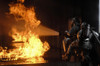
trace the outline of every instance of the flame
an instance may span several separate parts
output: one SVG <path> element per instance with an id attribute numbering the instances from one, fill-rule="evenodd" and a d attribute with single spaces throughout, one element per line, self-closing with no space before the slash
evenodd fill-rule
<path id="1" fill-rule="evenodd" d="M 24 2 L 24 0 L 17 0 L 17 2 L 25 3 Z"/>
<path id="2" fill-rule="evenodd" d="M 19 20 L 23 20 L 25 21 L 25 25 L 24 26 L 25 30 L 20 31 L 16 28 L 14 26 L 9 34 L 14 39 L 13 42 L 13 46 L 16 48 L 8 50 L 7 51 L 7 47 L 4 48 L 0 47 L 0 58 L 9 58 L 5 60 L 2 61 L 10 60 L 8 59 L 12 60 L 16 60 L 23 59 L 26 61 L 24 62 L 38 63 L 47 62 L 43 59 L 42 55 L 43 56 L 45 52 L 49 50 L 50 46 L 49 46 L 48 42 L 45 41 L 44 43 L 40 40 L 38 35 L 33 32 L 33 30 L 39 26 L 40 25 L 40 21 L 36 18 L 35 13 L 35 11 L 33 7 L 32 8 L 28 8 L 23 5 L 24 1 L 25 0 L 18 0 L 18 3 L 14 4 L 9 4 L 10 8 L 9 7 L 10 13 L 10 14 L 14 15 L 15 19 L 19 22 L 21 21 Z M 16 43 L 16 42 L 20 41 L 19 42 L 21 41 L 21 43 Z"/>
<path id="3" fill-rule="evenodd" d="M 13 14 L 14 15 L 16 20 L 18 21 L 19 20 L 24 20 L 26 22 L 25 27 L 28 28 L 33 28 L 33 29 L 39 25 L 40 23 L 40 21 L 36 19 L 35 12 L 35 11 L 33 7 L 31 8 L 26 8 L 22 3 L 18 3 L 16 4 L 11 4 L 9 5 L 10 7 L 9 11 L 10 9 L 10 14 Z"/>

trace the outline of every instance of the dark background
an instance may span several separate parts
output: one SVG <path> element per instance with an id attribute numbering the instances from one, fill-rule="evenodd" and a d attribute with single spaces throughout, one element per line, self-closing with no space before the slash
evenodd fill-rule
<path id="1" fill-rule="evenodd" d="M 65 0 L 67 1 L 63 0 L 25 0 L 25 3 L 24 3 L 27 7 L 32 6 L 36 7 L 35 8 L 37 18 L 42 22 L 40 23 L 48 27 L 60 32 L 61 31 L 63 31 L 68 28 L 68 19 L 72 18 L 73 17 L 77 17 L 77 16 L 82 18 L 82 21 L 85 21 L 92 25 L 92 26 L 96 28 L 96 31 L 98 31 L 98 17 L 99 11 L 98 13 L 99 9 L 98 10 L 99 6 L 99 0 L 93 1 L 95 0 Z M 9 8 L 8 4 L 12 2 L 16 2 L 16 0 L 0 0 L 0 17 L 1 21 L 3 19 L 5 19 L 5 13 L 9 12 Z M 6 22 L 5 23 L 6 25 Z"/>
<path id="2" fill-rule="evenodd" d="M 73 17 L 77 17 L 77 16 L 82 18 L 82 21 L 84 21 L 88 23 L 93 27 L 94 27 L 97 32 L 98 32 L 98 29 L 99 25 L 98 27 L 99 21 L 98 22 L 99 18 L 98 20 L 99 13 L 99 0 L 25 0 L 25 6 L 29 7 L 34 5 L 36 14 L 37 20 L 38 18 L 41 22 L 41 24 L 52 29 L 61 33 L 62 33 L 66 30 L 68 30 L 68 20 Z M 8 4 L 11 2 L 15 1 L 16 3 L 16 0 L 0 0 L 0 41 L 2 45 L 3 43 L 3 46 L 9 46 L 10 41 L 12 41 L 11 37 L 8 36 L 8 32 L 9 32 L 11 28 L 12 22 L 8 22 L 6 15 L 7 12 L 9 12 L 9 8 Z M 49 36 L 49 38 L 47 37 L 42 37 L 41 36 L 42 40 L 47 40 L 49 43 L 51 48 L 49 52 L 48 51 L 46 55 L 44 56 L 48 57 L 59 58 L 61 57 L 61 38 L 58 36 L 53 36 L 55 37 Z"/>

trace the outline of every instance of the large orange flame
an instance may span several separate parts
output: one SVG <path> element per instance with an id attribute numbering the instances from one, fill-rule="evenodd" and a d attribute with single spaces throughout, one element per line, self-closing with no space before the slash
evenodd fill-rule
<path id="1" fill-rule="evenodd" d="M 14 15 L 14 16 L 19 23 L 21 21 L 19 20 L 24 20 L 25 22 L 25 26 L 24 24 L 25 30 L 20 31 L 16 28 L 13 27 L 10 33 L 9 33 L 12 38 L 14 39 L 13 42 L 13 46 L 17 48 L 13 49 L 12 49 L 7 52 L 7 48 L 6 46 L 4 50 L 1 46 L 0 50 L 1 50 L 0 54 L 0 58 L 4 57 L 8 58 L 12 58 L 14 60 L 23 59 L 28 62 L 35 63 L 39 63 L 46 62 L 42 57 L 47 50 L 48 52 L 49 48 L 50 48 L 48 43 L 46 42 L 43 43 L 39 38 L 39 36 L 33 33 L 35 32 L 31 31 L 35 29 L 33 28 L 37 28 L 37 25 L 38 27 L 40 23 L 39 19 L 38 21 L 35 15 L 35 12 L 33 6 L 32 8 L 28 8 L 23 5 L 24 1 L 25 0 L 18 0 L 18 3 L 14 4 L 10 4 L 9 7 L 10 5 L 10 14 Z M 20 42 L 21 40 L 21 43 L 17 43 L 15 42 Z M 8 60 L 10 59 L 5 59 Z"/>

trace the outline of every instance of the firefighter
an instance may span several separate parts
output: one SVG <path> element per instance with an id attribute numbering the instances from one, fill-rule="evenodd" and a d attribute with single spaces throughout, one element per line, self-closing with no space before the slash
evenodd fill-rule
<path id="1" fill-rule="evenodd" d="M 98 66 L 99 58 L 98 60 L 99 57 L 97 51 L 97 46 L 99 46 L 100 44 L 99 38 L 99 34 L 95 31 L 91 29 L 90 25 L 85 22 L 82 23 L 82 28 L 79 32 L 78 35 L 79 33 L 79 39 L 78 37 L 79 41 L 79 44 L 78 42 L 79 47 L 81 50 L 82 52 L 83 50 L 84 61 L 83 59 L 82 66 L 89 66 L 90 62 L 92 62 L 93 66 Z"/>
<path id="2" fill-rule="evenodd" d="M 78 33 L 80 29 L 81 23 L 80 19 L 76 17 L 72 18 L 72 27 L 68 33 L 67 29 L 64 34 L 64 38 L 62 42 L 63 44 L 64 53 L 65 53 L 63 57 L 67 57 L 66 56 L 68 53 L 68 48 L 73 41 L 77 39 L 77 33 Z"/>

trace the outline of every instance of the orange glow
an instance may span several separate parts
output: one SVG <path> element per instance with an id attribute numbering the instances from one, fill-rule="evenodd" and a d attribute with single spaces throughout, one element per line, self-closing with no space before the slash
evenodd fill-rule
<path id="1" fill-rule="evenodd" d="M 24 2 L 24 0 L 17 0 L 17 2 L 25 3 Z"/>
<path id="2" fill-rule="evenodd" d="M 44 43 L 40 40 L 38 35 L 36 34 L 34 34 L 33 30 L 39 26 L 40 22 L 39 19 L 38 21 L 35 15 L 35 12 L 33 6 L 32 8 L 28 8 L 23 5 L 22 3 L 24 2 L 24 0 L 17 0 L 21 2 L 23 2 L 21 3 L 12 4 L 8 5 L 10 6 L 10 14 L 14 15 L 15 19 L 19 22 L 22 22 L 19 20 L 24 20 L 25 24 L 24 23 L 25 30 L 20 31 L 16 28 L 14 26 L 9 34 L 14 39 L 13 42 L 13 46 L 16 48 L 8 50 L 7 51 L 7 47 L 6 46 L 4 50 L 1 46 L 0 48 L 1 52 L 0 50 L 0 58 L 9 58 L 5 60 L 1 59 L 4 61 L 8 61 L 9 59 L 12 60 L 16 60 L 23 59 L 27 62 L 34 63 L 42 63 L 47 62 L 43 59 L 42 55 L 43 57 L 44 53 L 50 49 L 50 47 L 48 43 L 48 42 L 45 41 Z M 21 43 L 17 43 L 15 42 L 20 42 L 21 40 Z"/>

